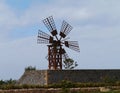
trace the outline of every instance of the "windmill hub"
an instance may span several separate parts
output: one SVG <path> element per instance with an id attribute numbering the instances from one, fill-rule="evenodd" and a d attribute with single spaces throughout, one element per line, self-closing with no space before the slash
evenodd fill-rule
<path id="1" fill-rule="evenodd" d="M 52 44 L 54 46 L 61 46 L 61 44 L 60 40 L 56 41 L 55 39 Z"/>
<path id="2" fill-rule="evenodd" d="M 70 25 L 65 21 L 63 21 L 59 35 L 60 36 L 59 40 L 57 36 L 58 34 L 57 30 L 55 24 L 55 23 L 52 16 L 49 17 L 43 20 L 43 22 L 48 29 L 51 34 L 51 35 L 48 34 L 40 30 L 38 32 L 38 40 L 37 38 L 38 43 L 42 44 L 42 43 L 46 44 L 50 44 L 48 46 L 48 60 L 49 66 L 48 64 L 49 69 L 53 69 L 56 70 L 60 69 L 61 71 L 62 67 L 62 61 L 69 58 L 69 57 L 64 48 L 62 48 L 63 45 L 68 48 L 69 48 L 78 52 L 80 52 L 79 46 L 77 41 L 66 41 L 65 38 L 67 36 L 72 29 L 72 26 Z M 64 40 L 61 39 L 63 39 L 64 37 Z"/>

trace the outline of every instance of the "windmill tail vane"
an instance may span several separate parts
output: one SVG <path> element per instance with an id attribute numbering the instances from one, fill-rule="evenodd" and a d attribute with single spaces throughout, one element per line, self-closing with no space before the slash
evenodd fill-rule
<path id="1" fill-rule="evenodd" d="M 62 61 L 69 58 L 69 57 L 64 48 L 62 47 L 64 46 L 75 51 L 80 52 L 80 50 L 79 45 L 77 41 L 67 41 L 69 40 L 66 40 L 70 38 L 66 36 L 69 34 L 73 27 L 65 21 L 62 22 L 61 28 L 59 33 L 59 35 L 57 30 L 56 28 L 54 20 L 52 16 L 49 17 L 43 20 L 44 25 L 45 25 L 51 34 L 51 35 L 48 34 L 40 30 L 38 32 L 37 43 L 40 44 L 47 44 L 48 48 L 48 57 L 47 55 L 48 65 L 49 69 L 56 70 L 61 70 L 62 68 Z"/>

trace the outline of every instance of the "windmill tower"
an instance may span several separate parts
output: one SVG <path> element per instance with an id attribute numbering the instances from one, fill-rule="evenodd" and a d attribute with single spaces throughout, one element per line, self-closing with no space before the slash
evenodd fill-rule
<path id="1" fill-rule="evenodd" d="M 48 34 L 40 30 L 38 32 L 38 37 L 37 42 L 40 44 L 47 44 L 48 48 L 48 62 L 49 66 L 48 64 L 49 69 L 56 70 L 60 69 L 61 71 L 62 67 L 62 61 L 69 58 L 68 55 L 63 47 L 64 46 L 78 52 L 80 52 L 79 46 L 77 41 L 66 41 L 67 39 L 66 37 L 72 29 L 72 26 L 70 25 L 65 21 L 62 22 L 62 27 L 61 25 L 60 33 L 58 34 L 58 32 L 56 28 L 54 20 L 52 16 L 49 17 L 43 20 L 43 22 L 51 34 L 51 35 Z M 58 38 L 58 35 L 60 36 Z"/>

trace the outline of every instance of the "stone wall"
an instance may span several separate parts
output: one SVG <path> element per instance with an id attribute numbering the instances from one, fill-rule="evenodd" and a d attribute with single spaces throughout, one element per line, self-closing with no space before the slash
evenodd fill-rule
<path id="1" fill-rule="evenodd" d="M 119 80 L 120 82 L 120 70 L 54 70 L 56 71 L 52 70 L 48 70 L 48 84 L 61 82 L 62 80 L 66 80 L 74 82 L 102 82 L 106 81 Z"/>
<path id="2" fill-rule="evenodd" d="M 29 71 L 25 71 L 24 73 L 18 81 L 18 84 L 27 84 L 40 85 L 47 85 L 47 70 L 31 70 Z"/>
<path id="3" fill-rule="evenodd" d="M 115 80 L 120 81 L 120 71 L 119 69 L 117 70 L 44 70 L 28 71 L 24 72 L 23 76 L 20 78 L 18 82 L 20 83 L 18 84 L 32 84 L 39 85 L 37 84 L 42 85 L 46 85 L 50 84 L 62 82 L 60 81 L 64 80 L 68 80 L 74 82 L 102 82 L 106 80 L 106 81 L 108 80 L 109 81 L 113 81 Z"/>

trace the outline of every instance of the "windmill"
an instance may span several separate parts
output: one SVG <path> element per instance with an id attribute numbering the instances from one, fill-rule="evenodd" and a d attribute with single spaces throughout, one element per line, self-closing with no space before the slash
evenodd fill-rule
<path id="1" fill-rule="evenodd" d="M 79 46 L 77 41 L 67 41 L 68 37 L 67 39 L 66 37 L 72 29 L 72 26 L 65 21 L 63 19 L 62 25 L 60 31 L 60 33 L 58 34 L 58 32 L 56 28 L 54 20 L 52 16 L 49 17 L 43 20 L 43 22 L 51 34 L 51 35 L 48 34 L 40 30 L 38 32 L 38 37 L 37 42 L 40 44 L 47 44 L 48 48 L 48 62 L 49 66 L 48 64 L 49 69 L 55 70 L 62 69 L 62 61 L 69 58 L 69 57 L 64 48 L 62 47 L 64 46 L 78 52 L 80 52 Z M 58 38 L 58 35 L 60 36 Z"/>

